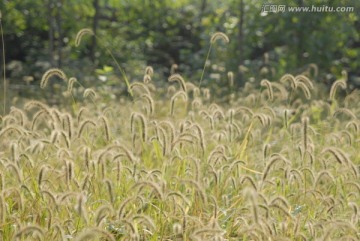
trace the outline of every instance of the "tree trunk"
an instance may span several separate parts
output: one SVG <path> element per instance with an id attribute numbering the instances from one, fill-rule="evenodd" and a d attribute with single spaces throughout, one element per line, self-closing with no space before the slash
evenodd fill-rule
<path id="1" fill-rule="evenodd" d="M 296 66 L 297 68 L 301 66 L 303 66 L 304 56 L 303 58 L 304 48 L 304 31 L 302 27 L 298 25 L 296 33 L 297 42 L 296 55 L 297 55 L 296 62 Z M 303 13 L 299 13 L 299 15 L 300 21 L 296 24 L 300 25 L 303 24 L 306 20 L 304 19 L 304 15 Z M 304 1 L 302 0 L 298 0 L 298 5 L 299 7 L 303 7 L 304 5 Z"/>
<path id="2" fill-rule="evenodd" d="M 95 64 L 96 58 L 95 54 L 96 52 L 96 45 L 97 45 L 96 41 L 96 37 L 99 21 L 99 10 L 100 12 L 99 5 L 99 1 L 97 0 L 93 0 L 93 5 L 95 12 L 93 19 L 93 29 L 94 35 L 92 39 L 91 54 L 91 59 L 93 63 L 94 64 Z"/>
<path id="3" fill-rule="evenodd" d="M 54 32 L 53 15 L 53 2 L 54 1 L 50 0 L 48 2 L 47 9 L 48 7 L 48 17 L 49 33 L 48 31 L 49 37 L 49 50 L 48 48 L 49 54 L 49 60 L 51 64 L 51 66 L 53 66 L 55 65 L 54 56 Z"/>
<path id="4" fill-rule="evenodd" d="M 58 57 L 57 62 L 57 67 L 60 68 L 62 67 L 62 56 L 63 40 L 62 21 L 62 12 L 63 2 L 62 0 L 57 3 L 56 15 L 57 29 L 57 37 L 58 35 L 57 44 L 57 53 Z"/>
<path id="5" fill-rule="evenodd" d="M 239 65 L 243 65 L 244 61 L 244 39 L 244 30 L 243 32 L 244 24 L 244 13 L 245 15 L 244 8 L 244 4 L 243 0 L 240 0 L 239 10 L 240 18 L 239 16 L 238 34 L 238 41 L 239 59 Z M 241 72 L 239 72 L 239 80 L 242 84 L 243 80 L 243 76 Z"/>
<path id="6" fill-rule="evenodd" d="M 200 13 L 200 21 L 203 16 L 205 12 L 207 5 L 207 0 L 202 0 L 201 4 Z"/>

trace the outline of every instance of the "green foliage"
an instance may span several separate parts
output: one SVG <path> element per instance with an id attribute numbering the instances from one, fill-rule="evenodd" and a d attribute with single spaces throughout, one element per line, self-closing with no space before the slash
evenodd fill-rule
<path id="1" fill-rule="evenodd" d="M 227 48 L 218 47 L 209 58 L 208 65 L 213 67 L 205 74 L 205 80 L 211 81 L 215 80 L 208 74 L 213 72 L 223 76 L 228 70 L 244 76 L 237 81 L 246 81 L 249 77 L 264 78 L 258 73 L 262 66 L 268 64 L 275 70 L 276 76 L 266 76 L 272 80 L 292 70 L 299 69 L 310 63 L 316 63 L 322 72 L 339 75 L 342 69 L 358 73 L 360 59 L 358 23 L 359 19 L 356 13 L 360 6 L 359 2 L 338 1 L 334 3 L 318 0 L 311 3 L 294 2 L 290 3 L 282 0 L 273 1 L 272 4 L 291 6 L 354 6 L 354 12 L 346 13 L 337 12 L 305 13 L 306 12 L 260 13 L 264 2 L 243 0 L 244 6 L 243 12 L 240 12 L 240 0 L 227 1 L 200 1 L 196 3 L 187 0 L 179 1 L 162 0 L 154 1 L 107 1 L 99 0 L 97 11 L 99 15 L 97 34 L 105 43 L 128 74 L 133 78 L 142 73 L 133 70 L 142 69 L 148 64 L 157 68 L 159 73 L 168 75 L 171 64 L 179 64 L 179 70 L 186 76 L 190 75 L 199 79 L 209 44 L 209 36 L 218 31 L 224 32 L 231 40 Z M 40 60 L 47 61 L 49 44 L 48 40 L 49 16 L 53 17 L 55 30 L 61 28 L 63 46 L 62 57 L 64 66 L 74 66 L 91 56 L 92 40 L 75 50 L 71 38 L 80 29 L 93 26 L 93 19 L 96 12 L 92 1 L 79 0 L 68 2 L 28 0 L 13 0 L 0 3 L 4 16 L 5 39 L 12 51 L 6 55 L 8 59 L 16 59 L 29 63 Z M 104 49 L 96 48 L 95 55 L 95 66 L 103 66 L 112 62 Z M 244 36 L 243 43 L 239 43 L 239 23 L 243 15 Z M 38 69 L 25 67 L 23 73 L 32 76 Z M 239 44 L 243 44 L 243 60 L 239 59 Z M 245 73 L 238 70 L 240 63 L 249 69 Z M 264 53 L 269 53 L 269 62 L 264 64 L 263 57 Z M 94 65 L 86 65 L 88 69 L 95 70 Z M 58 16 L 61 16 L 61 22 L 57 21 Z"/>

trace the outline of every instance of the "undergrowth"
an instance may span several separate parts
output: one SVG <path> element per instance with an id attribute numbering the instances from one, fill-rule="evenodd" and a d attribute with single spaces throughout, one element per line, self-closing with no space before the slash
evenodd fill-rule
<path id="1" fill-rule="evenodd" d="M 221 96 L 214 96 L 209 89 L 185 80 L 178 72 L 169 77 L 168 89 L 159 88 L 151 79 L 154 70 L 148 66 L 142 82 L 132 82 L 127 89 L 133 93 L 133 99 L 123 98 L 104 102 L 101 93 L 75 85 L 76 79 L 69 80 L 63 70 L 55 69 L 47 71 L 41 83 L 45 90 L 47 81 L 54 75 L 60 76 L 67 88 L 71 102 L 76 101 L 77 105 L 58 107 L 34 100 L 28 102 L 21 108 L 12 107 L 9 113 L 1 117 L 0 144 L 0 236 L 2 240 L 244 240 L 359 240 L 360 236 L 359 121 L 359 90 L 345 95 L 346 79 L 335 82 L 328 94 L 307 75 L 285 75 L 279 80 L 270 81 L 265 79 L 258 83 L 247 83 L 244 88 L 227 96 L 227 103 L 217 104 Z M 226 77 L 222 88 L 230 88 Z M 229 76 L 233 83 L 233 72 Z M 217 40 L 212 37 L 211 44 Z"/>

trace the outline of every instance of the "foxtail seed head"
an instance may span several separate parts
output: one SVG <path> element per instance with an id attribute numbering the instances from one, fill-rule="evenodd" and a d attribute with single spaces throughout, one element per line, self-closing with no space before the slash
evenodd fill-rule
<path id="1" fill-rule="evenodd" d="M 294 76 L 290 74 L 285 74 L 285 75 L 281 77 L 280 82 L 284 83 L 286 81 L 290 81 L 291 88 L 294 90 L 295 88 L 296 90 L 297 84 L 297 83 Z"/>
<path id="2" fill-rule="evenodd" d="M 97 96 L 96 92 L 92 89 L 91 88 L 87 88 L 87 90 L 86 88 L 83 94 L 84 99 L 85 98 L 89 96 L 92 98 L 96 98 Z"/>
<path id="3" fill-rule="evenodd" d="M 67 81 L 67 78 L 64 72 L 61 70 L 57 68 L 53 68 L 46 71 L 42 77 L 40 84 L 40 86 L 43 90 L 46 87 L 49 79 L 50 78 L 55 75 L 64 80 Z"/>
<path id="4" fill-rule="evenodd" d="M 330 100 L 334 100 L 335 98 L 335 96 L 337 88 L 342 87 L 340 88 L 345 89 L 347 88 L 347 84 L 346 84 L 345 80 L 341 79 L 337 80 L 332 84 L 330 91 L 329 98 Z"/>
<path id="5" fill-rule="evenodd" d="M 78 80 L 74 77 L 71 77 L 68 81 L 68 90 L 67 88 L 68 92 L 71 92 L 73 88 L 73 84 Z"/>
<path id="6" fill-rule="evenodd" d="M 82 37 L 85 35 L 92 35 L 90 36 L 94 35 L 94 34 L 93 30 L 92 30 L 88 28 L 83 28 L 85 29 L 81 29 L 77 34 L 75 40 L 75 46 L 78 47 L 80 45 Z"/>
<path id="7" fill-rule="evenodd" d="M 177 81 L 180 85 L 183 91 L 186 92 L 187 88 L 186 90 L 186 86 L 185 81 L 180 74 L 175 74 L 171 75 L 168 79 L 170 83 L 171 82 Z"/>
<path id="8" fill-rule="evenodd" d="M 229 82 L 229 85 L 232 87 L 234 84 L 234 76 L 233 72 L 229 71 L 227 74 Z"/>
<path id="9" fill-rule="evenodd" d="M 274 96 L 273 91 L 272 85 L 271 82 L 266 79 L 263 79 L 261 82 L 261 86 L 266 87 L 267 87 L 269 96 L 269 100 L 272 101 Z"/>
<path id="10" fill-rule="evenodd" d="M 145 70 L 145 75 L 149 75 L 150 77 L 153 76 L 154 71 L 152 67 L 151 66 L 147 66 Z"/>
<path id="11" fill-rule="evenodd" d="M 217 32 L 213 34 L 210 40 L 211 45 L 212 44 L 214 43 L 219 39 L 223 40 L 225 43 L 229 43 L 230 41 L 228 37 L 225 33 L 221 32 Z"/>

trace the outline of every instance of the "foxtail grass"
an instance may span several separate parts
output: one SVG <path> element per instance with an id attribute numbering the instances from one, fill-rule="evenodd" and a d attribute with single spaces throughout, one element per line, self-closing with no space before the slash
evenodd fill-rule
<path id="1" fill-rule="evenodd" d="M 290 83 L 290 87 L 291 85 L 292 90 L 295 90 L 297 85 L 297 83 L 294 76 L 290 74 L 285 74 L 285 75 L 281 77 L 280 82 L 285 83 L 287 81 L 291 82 Z"/>
<path id="2" fill-rule="evenodd" d="M 330 90 L 329 97 L 330 100 L 334 100 L 335 98 L 336 92 L 338 88 L 346 89 L 347 85 L 347 83 L 342 79 L 338 79 L 340 80 L 336 80 L 332 85 Z"/>
<path id="3" fill-rule="evenodd" d="M 154 72 L 153 68 L 151 66 L 147 66 L 145 69 L 145 75 L 149 75 L 150 77 L 153 76 Z"/>
<path id="4" fill-rule="evenodd" d="M 171 100 L 170 111 L 170 115 L 173 116 L 174 114 L 175 106 L 174 108 L 175 104 L 175 100 L 179 97 L 183 97 L 181 98 L 185 101 L 189 100 L 188 99 L 186 92 L 182 91 L 180 91 L 176 92 L 172 97 Z"/>
<path id="5" fill-rule="evenodd" d="M 269 99 L 271 102 L 274 98 L 274 94 L 273 89 L 271 82 L 266 79 L 263 79 L 261 82 L 261 86 L 266 87 L 268 92 Z"/>
<path id="6" fill-rule="evenodd" d="M 309 118 L 305 117 L 302 119 L 303 129 L 303 152 L 305 153 L 307 151 L 308 147 L 308 126 Z"/>
<path id="7" fill-rule="evenodd" d="M 103 46 L 114 62 L 116 66 L 120 72 L 124 80 L 127 87 L 127 90 L 131 97 L 133 97 L 133 94 L 131 89 L 130 88 L 130 84 L 124 69 L 122 68 L 118 62 L 110 49 L 104 44 Z M 75 44 L 77 48 L 80 44 L 82 37 L 87 34 L 88 35 L 95 36 L 95 38 L 99 40 L 100 44 L 101 43 L 104 41 L 96 35 L 91 29 L 87 28 L 83 29 L 81 29 L 77 34 L 75 40 Z"/>
<path id="8" fill-rule="evenodd" d="M 300 88 L 303 92 L 307 100 L 308 98 L 308 100 L 311 99 L 311 93 L 309 88 L 308 85 L 303 82 L 297 82 L 297 88 Z"/>
<path id="9" fill-rule="evenodd" d="M 40 237 L 43 238 L 45 233 L 44 230 L 40 226 L 36 225 L 32 224 L 34 225 L 29 225 L 25 227 L 20 230 L 14 235 L 14 239 L 16 240 L 27 234 L 32 233 L 36 233 L 40 234 Z"/>
<path id="10" fill-rule="evenodd" d="M 227 74 L 228 79 L 229 83 L 229 86 L 232 87 L 234 86 L 234 73 L 231 71 L 230 70 Z"/>
<path id="11" fill-rule="evenodd" d="M 225 33 L 220 32 L 216 32 L 211 36 L 209 49 L 208 50 L 204 64 L 200 79 L 198 88 L 201 88 L 201 86 L 205 71 L 207 63 L 208 60 L 212 49 L 213 44 L 219 40 L 221 39 L 223 42 L 227 43 L 231 42 L 230 41 L 228 37 Z"/>
<path id="12" fill-rule="evenodd" d="M 138 120 L 139 120 L 141 128 L 141 137 L 143 142 L 146 142 L 147 138 L 147 123 L 145 117 L 140 113 L 135 113 L 135 112 L 131 114 L 130 123 L 130 130 L 133 135 L 135 135 L 134 130 L 135 132 L 135 121 Z"/>
<path id="13" fill-rule="evenodd" d="M 185 81 L 181 75 L 177 74 L 174 74 L 172 75 L 168 78 L 169 82 L 173 82 L 175 81 L 179 83 L 183 91 L 185 92 L 187 91 Z"/>
<path id="14" fill-rule="evenodd" d="M 56 68 L 51 68 L 53 69 L 50 69 L 43 74 L 40 84 L 40 86 L 43 90 L 47 85 L 48 81 L 52 76 L 56 76 L 64 80 L 65 81 L 67 81 L 67 78 L 65 73 L 60 69 Z"/>

